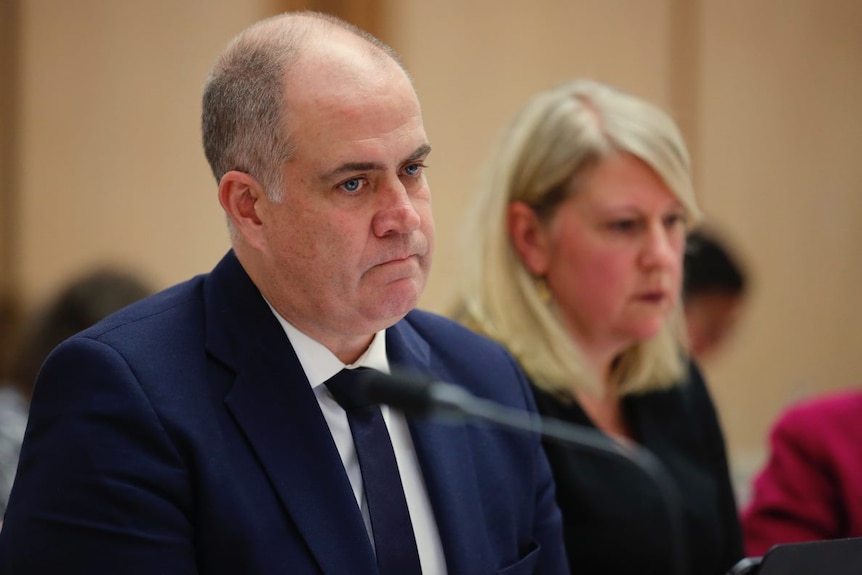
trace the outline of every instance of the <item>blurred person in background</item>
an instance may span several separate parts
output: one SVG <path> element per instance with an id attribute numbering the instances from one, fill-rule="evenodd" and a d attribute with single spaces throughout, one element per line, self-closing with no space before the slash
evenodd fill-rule
<path id="1" fill-rule="evenodd" d="M 130 272 L 111 267 L 100 267 L 72 279 L 55 294 L 24 323 L 11 345 L 12 350 L 8 380 L 0 387 L 0 519 L 4 513 L 15 475 L 26 424 L 29 403 L 38 371 L 51 350 L 66 339 L 90 326 L 111 313 L 152 293 L 151 287 L 141 278 Z"/>
<path id="2" fill-rule="evenodd" d="M 691 232 L 687 238 L 684 259 L 683 302 L 686 322 L 689 351 L 693 358 L 702 363 L 721 349 L 735 329 L 744 305 L 748 289 L 747 272 L 738 258 L 715 233 L 702 227 Z"/>
<path id="3" fill-rule="evenodd" d="M 622 444 L 634 442 L 653 453 L 665 465 L 682 499 L 684 542 L 671 540 L 666 504 L 659 490 L 636 467 L 582 453 L 549 440 L 545 445 L 555 476 L 572 574 L 656 575 L 671 572 L 675 545 L 682 545 L 688 574 L 721 575 L 742 557 L 741 534 L 719 419 L 700 373 L 685 352 L 680 294 L 686 232 L 701 218 L 691 184 L 688 153 L 677 127 L 665 113 L 641 99 L 592 80 L 576 80 L 534 95 L 520 110 L 498 144 L 468 226 L 462 295 L 453 314 L 467 325 L 503 343 L 519 361 L 530 378 L 540 413 L 591 428 Z"/>
<path id="4" fill-rule="evenodd" d="M 0 292 L 0 381 L 6 380 L 8 376 L 10 359 L 10 350 L 11 344 L 18 332 L 21 313 L 21 306 L 18 298 L 9 291 Z"/>
<path id="5" fill-rule="evenodd" d="M 19 305 L 16 299 L 6 292 L 0 298 L 0 524 L 14 477 L 21 443 L 26 425 L 27 409 L 26 403 L 20 391 L 13 385 L 8 375 L 11 343 L 18 330 Z"/>
<path id="6" fill-rule="evenodd" d="M 744 537 L 747 553 L 754 556 L 763 556 L 774 544 L 856 537 L 862 537 L 862 389 L 848 389 L 825 394 L 799 401 L 784 411 L 777 419 L 770 432 L 769 441 L 770 452 L 766 464 L 754 480 L 750 500 L 742 514 Z"/>

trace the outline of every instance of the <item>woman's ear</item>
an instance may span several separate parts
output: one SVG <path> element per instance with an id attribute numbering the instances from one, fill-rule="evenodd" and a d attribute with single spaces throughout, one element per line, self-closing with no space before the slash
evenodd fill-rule
<path id="1" fill-rule="evenodd" d="M 507 211 L 507 225 L 510 238 L 515 249 L 528 271 L 535 276 L 541 277 L 547 274 L 550 258 L 549 252 L 550 245 L 548 236 L 533 208 L 521 201 L 517 201 L 510 204 Z"/>
<path id="2" fill-rule="evenodd" d="M 266 195 L 263 186 L 252 176 L 244 172 L 236 171 L 229 171 L 223 175 L 220 181 L 218 193 L 219 201 L 237 233 L 249 244 L 256 247 L 261 247 L 263 240 L 263 224 L 258 211 L 262 208 L 261 203 L 266 201 Z"/>

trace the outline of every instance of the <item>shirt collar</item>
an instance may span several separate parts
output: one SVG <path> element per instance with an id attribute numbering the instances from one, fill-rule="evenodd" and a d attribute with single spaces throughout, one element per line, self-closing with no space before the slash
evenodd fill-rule
<path id="1" fill-rule="evenodd" d="M 369 367 L 385 373 L 390 373 L 386 352 L 385 329 L 376 332 L 366 351 L 353 363 L 346 365 L 339 360 L 330 350 L 298 329 L 281 316 L 267 301 L 267 303 L 284 330 L 296 354 L 310 384 L 313 390 L 318 387 L 344 368 Z"/>

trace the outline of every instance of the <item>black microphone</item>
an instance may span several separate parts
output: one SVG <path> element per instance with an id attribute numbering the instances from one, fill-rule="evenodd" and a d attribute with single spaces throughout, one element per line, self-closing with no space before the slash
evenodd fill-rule
<path id="1" fill-rule="evenodd" d="M 616 442 L 596 430 L 557 419 L 543 417 L 535 413 L 508 407 L 486 399 L 478 398 L 462 387 L 437 380 L 431 375 L 405 371 L 394 371 L 391 375 L 370 369 L 359 382 L 369 400 L 389 406 L 410 415 L 439 418 L 452 422 L 464 422 L 473 418 L 516 430 L 539 434 L 547 439 L 563 443 L 572 448 L 615 460 L 621 460 L 636 467 L 658 488 L 666 509 L 672 546 L 671 575 L 686 575 L 687 571 L 680 497 L 676 487 L 661 462 L 648 450 L 636 444 Z"/>

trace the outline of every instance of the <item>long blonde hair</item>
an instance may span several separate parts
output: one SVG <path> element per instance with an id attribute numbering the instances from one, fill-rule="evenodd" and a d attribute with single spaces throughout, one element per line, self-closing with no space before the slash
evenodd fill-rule
<path id="1" fill-rule="evenodd" d="M 648 102 L 595 81 L 578 79 L 537 94 L 524 105 L 498 143 L 472 207 L 464 243 L 465 256 L 460 297 L 454 316 L 465 324 L 506 345 L 538 387 L 562 397 L 571 397 L 575 389 L 597 392 L 601 389 L 597 376 L 588 369 L 582 353 L 562 323 L 540 279 L 534 277 L 524 265 L 511 242 L 507 226 L 507 209 L 512 202 L 522 201 L 540 212 L 553 211 L 563 198 L 564 185 L 580 171 L 609 154 L 624 152 L 634 155 L 651 167 L 681 202 L 692 224 L 701 218 L 692 187 L 689 156 L 681 134 L 669 116 Z M 669 387 L 680 380 L 685 372 L 685 360 L 680 351 L 684 336 L 680 303 L 658 335 L 627 350 L 614 363 L 610 378 L 619 395 Z"/>

